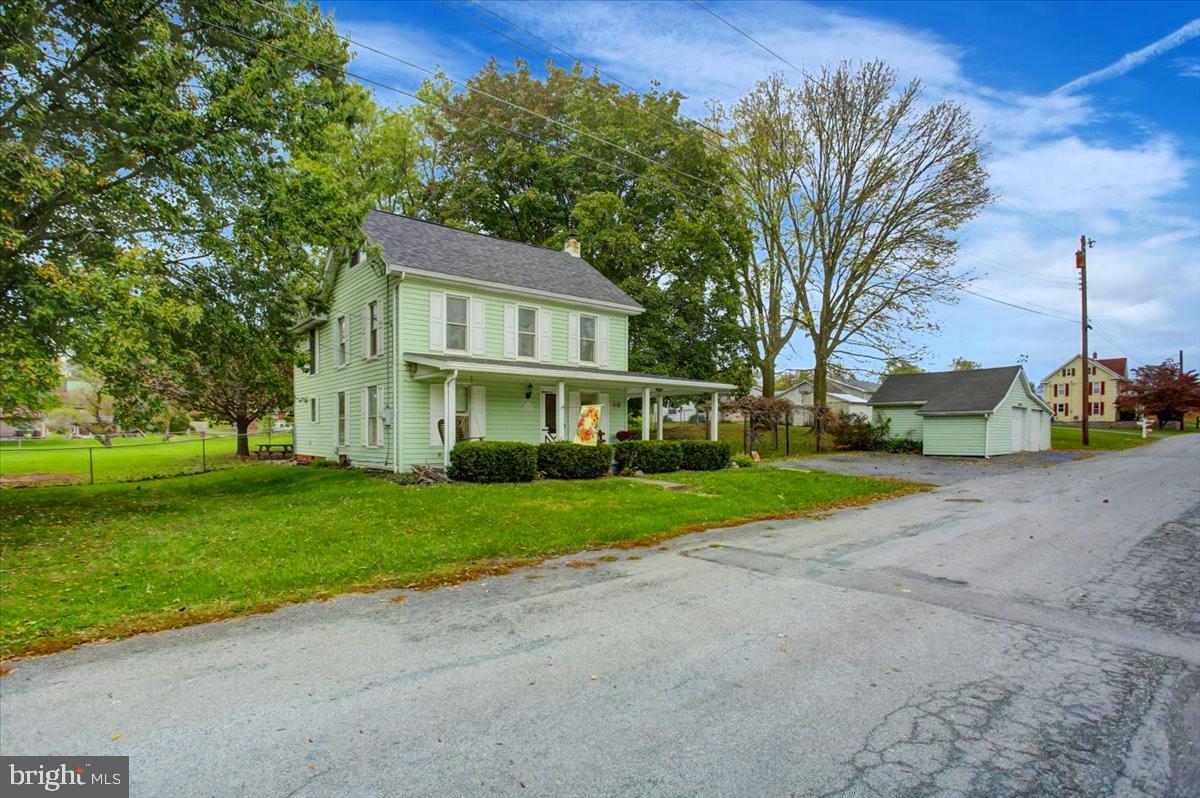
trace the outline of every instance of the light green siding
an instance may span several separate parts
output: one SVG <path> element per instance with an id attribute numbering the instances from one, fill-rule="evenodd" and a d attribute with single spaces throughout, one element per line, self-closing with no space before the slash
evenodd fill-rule
<path id="1" fill-rule="evenodd" d="M 985 456 L 985 418 L 982 414 L 972 416 L 931 416 L 925 418 L 924 427 L 923 453 L 929 455 Z"/>
<path id="2" fill-rule="evenodd" d="M 328 322 L 318 327 L 318 372 L 314 375 L 297 368 L 294 378 L 295 404 L 295 450 L 297 454 L 333 458 L 340 454 L 347 456 L 354 465 L 390 469 L 396 461 L 390 427 L 384 426 L 375 446 L 364 444 L 364 394 L 367 386 L 377 386 L 379 413 L 393 406 L 389 359 L 393 341 L 391 320 L 393 298 L 386 289 L 389 279 L 382 276 L 365 263 L 352 267 L 342 265 L 332 284 L 329 300 Z M 376 357 L 367 358 L 367 305 L 377 301 L 380 328 L 379 353 Z M 347 431 L 345 445 L 339 447 L 336 442 L 337 417 L 336 408 L 338 391 L 346 393 Z M 337 318 L 346 317 L 348 332 L 346 364 L 338 367 L 336 360 Z M 308 401 L 315 397 L 319 404 L 319 416 L 316 424 L 310 422 Z M 298 336 L 298 346 L 306 350 L 308 338 L 305 334 Z"/>
<path id="3" fill-rule="evenodd" d="M 572 312 L 588 313 L 607 320 L 609 339 L 607 370 L 627 370 L 628 316 L 598 308 L 530 298 L 502 291 L 470 288 L 426 278 L 381 276 L 365 263 L 352 268 L 342 265 L 331 281 L 328 319 L 318 327 L 318 372 L 314 376 L 299 368 L 295 374 L 296 454 L 322 457 L 346 456 L 354 466 L 404 470 L 417 463 L 442 463 L 443 451 L 435 421 L 431 420 L 431 382 L 413 376 L 402 359 L 404 354 L 443 354 L 430 348 L 430 292 L 461 295 L 483 304 L 483 352 L 472 350 L 468 356 L 510 361 L 517 367 L 528 361 L 505 357 L 505 304 L 535 307 L 548 314 L 550 341 L 548 364 L 569 367 L 569 323 Z M 482 416 L 487 440 L 542 441 L 542 389 L 558 390 L 557 380 L 461 374 L 459 387 L 481 386 L 484 406 L 470 408 L 471 414 Z M 604 406 L 610 438 L 626 424 L 627 400 L 625 388 L 599 386 L 583 375 L 578 382 L 566 380 L 568 420 L 578 415 L 579 391 L 595 393 Z M 378 385 L 380 412 L 386 420 L 376 446 L 364 445 L 363 400 L 365 388 Z M 367 302 L 378 301 L 381 323 L 380 354 L 365 360 Z M 337 393 L 346 392 L 348 437 L 345 446 L 336 446 Z M 346 365 L 337 367 L 337 319 L 343 315 L 348 320 L 349 348 Z M 317 398 L 320 415 L 315 423 L 309 420 L 309 398 Z M 298 335 L 298 346 L 307 348 L 307 334 Z M 433 377 L 436 392 L 442 389 L 441 377 Z M 399 401 L 393 401 L 393 388 L 398 389 Z M 527 401 L 525 393 L 532 384 L 532 395 Z"/>
<path id="4" fill-rule="evenodd" d="M 913 440 L 922 440 L 924 418 L 916 413 L 920 405 L 908 405 L 904 406 L 876 407 L 874 412 L 876 421 L 881 422 L 886 419 L 890 422 L 890 436 L 898 438 L 909 438 Z"/>
<path id="5" fill-rule="evenodd" d="M 463 296 L 484 302 L 484 353 L 474 356 L 504 360 L 504 305 L 517 304 L 547 310 L 550 318 L 550 364 L 569 366 L 569 314 L 578 311 L 607 317 L 609 326 L 609 369 L 622 370 L 627 368 L 628 317 L 624 315 L 523 297 L 519 295 L 437 283 L 430 280 L 409 278 L 400 283 L 400 349 L 403 354 L 431 354 L 429 324 L 430 292 L 437 291 Z M 542 381 L 525 378 L 487 379 L 460 377 L 460 385 L 484 386 L 486 439 L 510 440 L 541 443 L 541 388 L 557 390 L 557 381 Z M 407 369 L 401 368 L 400 465 L 405 468 L 417 463 L 441 463 L 443 455 L 442 447 L 431 434 L 429 382 L 412 378 Z M 619 390 L 607 391 L 610 435 L 625 427 L 626 398 Z M 602 390 L 567 381 L 568 394 L 581 390 Z M 528 403 L 524 396 L 528 384 L 533 384 L 533 394 Z M 568 418 L 578 411 L 568 407 Z M 509 358 L 516 366 L 525 361 Z"/>
<path id="6" fill-rule="evenodd" d="M 402 282 L 401 319 L 401 348 L 403 353 L 420 353 L 431 354 L 429 330 L 429 293 L 435 291 L 481 300 L 484 304 L 484 352 L 475 356 L 493 359 L 505 359 L 504 344 L 504 305 L 511 304 L 540 308 L 550 313 L 550 364 L 569 365 L 569 320 L 571 312 L 583 312 L 606 318 L 609 326 L 609 362 L 606 369 L 627 370 L 628 317 L 624 314 L 509 294 L 408 277 Z M 522 362 L 513 358 L 514 363 Z"/>

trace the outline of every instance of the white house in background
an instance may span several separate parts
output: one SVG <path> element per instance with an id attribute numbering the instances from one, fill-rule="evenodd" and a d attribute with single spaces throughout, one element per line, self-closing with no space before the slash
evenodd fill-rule
<path id="1" fill-rule="evenodd" d="M 858 414 L 866 418 L 871 418 L 870 400 L 880 384 L 849 378 L 841 378 L 827 377 L 826 390 L 826 405 L 834 412 L 845 412 Z M 777 398 L 787 399 L 799 408 L 794 418 L 796 424 L 810 424 L 812 420 L 812 411 L 808 409 L 813 405 L 813 379 L 807 378 L 776 394 Z"/>

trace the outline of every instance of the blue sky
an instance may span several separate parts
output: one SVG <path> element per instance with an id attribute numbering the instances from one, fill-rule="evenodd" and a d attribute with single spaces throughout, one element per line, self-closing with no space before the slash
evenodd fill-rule
<path id="1" fill-rule="evenodd" d="M 921 365 L 940 370 L 957 354 L 991 365 L 1007 365 L 1026 355 L 1029 374 L 1036 381 L 1079 349 L 1078 325 L 1049 316 L 1079 318 L 1073 254 L 1082 231 L 1097 241 L 1088 256 L 1093 346 L 1102 356 L 1131 358 L 1131 366 L 1183 354 L 1190 369 L 1200 363 L 1200 3 L 900 3 L 704 2 L 708 7 L 804 70 L 847 59 L 884 58 L 908 78 L 921 78 L 930 97 L 953 97 L 971 109 L 990 144 L 988 164 L 994 190 L 1003 198 L 961 232 L 962 266 L 978 276 L 971 290 L 1048 313 L 1029 313 L 969 294 L 935 311 L 942 330 L 922 341 L 930 352 Z M 538 64 L 543 59 L 472 19 L 543 50 L 547 47 L 480 9 L 489 9 L 641 90 L 654 80 L 689 95 L 685 111 L 700 116 L 706 100 L 734 101 L 767 72 L 793 70 L 690 2 L 518 2 L 498 1 L 392 2 L 321 2 L 346 36 L 463 80 L 493 57 L 507 65 L 520 56 Z M 419 86 L 422 74 L 364 51 L 351 69 L 406 90 Z M 806 339 L 797 338 L 781 360 L 782 368 L 812 365 Z M 404 97 L 376 88 L 379 101 L 403 105 Z"/>

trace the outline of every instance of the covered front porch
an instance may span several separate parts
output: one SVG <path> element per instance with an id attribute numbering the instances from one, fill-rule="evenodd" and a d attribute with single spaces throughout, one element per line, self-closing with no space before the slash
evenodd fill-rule
<path id="1" fill-rule="evenodd" d="M 425 450 L 421 459 L 419 445 L 404 459 L 428 462 L 438 455 L 448 465 L 450 452 L 459 440 L 508 440 L 535 443 L 572 440 L 581 406 L 596 405 L 601 408 L 601 441 L 614 444 L 618 432 L 627 429 L 631 403 L 641 411 L 640 436 L 643 440 L 662 439 L 665 410 L 672 397 L 707 395 L 714 412 L 709 414 L 709 438 L 716 441 L 719 393 L 733 391 L 734 385 L 604 369 L 423 354 L 405 354 L 408 383 L 420 387 L 412 396 L 428 396 L 429 445 L 439 451 Z"/>

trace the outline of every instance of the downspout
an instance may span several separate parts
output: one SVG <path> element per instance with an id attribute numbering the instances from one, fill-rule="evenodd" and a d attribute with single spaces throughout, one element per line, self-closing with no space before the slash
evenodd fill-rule
<path id="1" fill-rule="evenodd" d="M 403 459 L 402 453 L 401 422 L 402 411 L 401 392 L 401 372 L 400 329 L 401 285 L 405 276 L 402 269 L 398 274 L 395 292 L 394 312 L 392 313 L 393 335 L 393 348 L 391 362 L 393 389 L 392 433 L 393 441 L 393 472 L 399 473 Z"/>
<path id="2" fill-rule="evenodd" d="M 990 459 L 990 425 L 991 413 L 985 413 L 985 438 L 984 455 L 985 459 Z"/>

